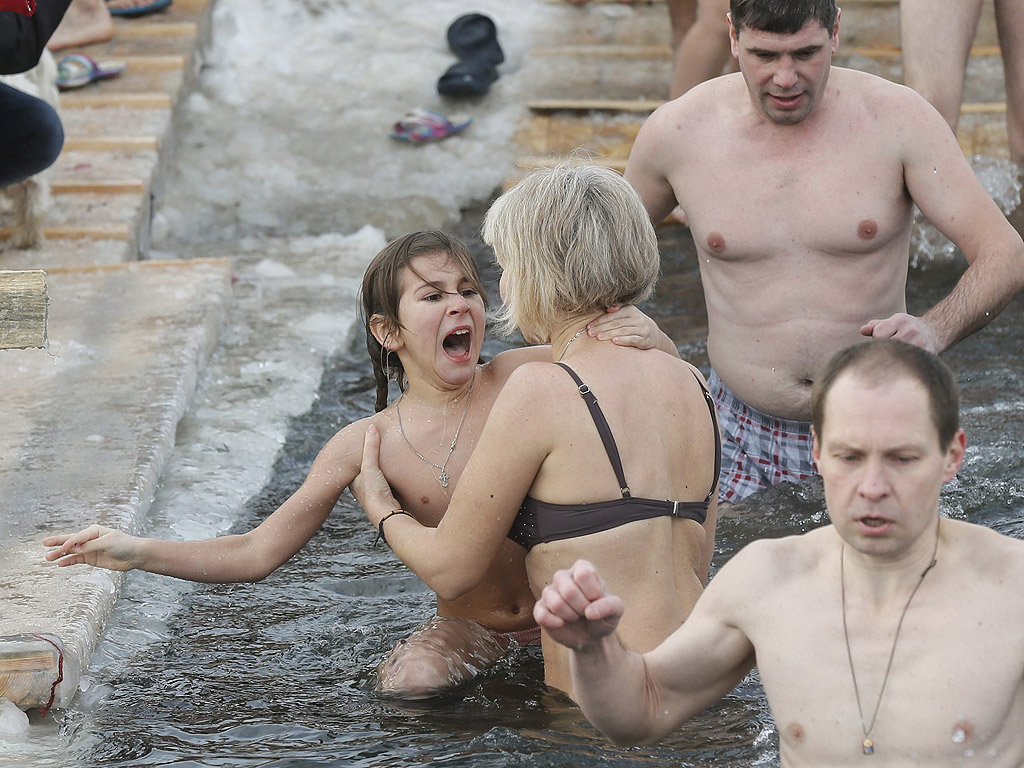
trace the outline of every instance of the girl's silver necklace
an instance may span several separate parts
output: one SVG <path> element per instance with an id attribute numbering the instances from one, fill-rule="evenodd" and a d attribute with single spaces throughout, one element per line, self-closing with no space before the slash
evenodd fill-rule
<path id="1" fill-rule="evenodd" d="M 396 410 L 400 432 L 406 444 L 415 455 L 423 461 L 440 472 L 437 478 L 443 488 L 447 488 L 451 477 L 446 471 L 446 466 L 456 447 L 458 438 L 469 408 L 475 384 L 475 371 L 474 371 L 465 406 L 446 457 L 443 463 L 439 465 L 431 461 L 417 450 L 408 439 L 404 431 L 400 409 L 401 398 L 396 405 Z"/>
<path id="2" fill-rule="evenodd" d="M 845 543 L 841 549 L 841 559 L 840 563 L 842 614 L 844 636 L 857 705 L 864 737 L 862 744 L 863 755 L 874 755 L 874 743 L 870 736 L 875 724 L 890 672 L 902 624 L 906 614 L 913 599 L 928 573 L 937 563 L 936 557 L 938 544 L 938 535 L 930 563 L 920 576 L 904 607 L 897 624 L 896 630 L 875 708 L 869 724 L 865 722 L 852 656 L 847 627 L 846 614 L 845 571 L 844 565 Z"/>

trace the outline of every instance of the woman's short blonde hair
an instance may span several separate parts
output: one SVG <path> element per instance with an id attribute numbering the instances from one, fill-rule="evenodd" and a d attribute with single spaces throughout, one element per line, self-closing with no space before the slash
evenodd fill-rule
<path id="1" fill-rule="evenodd" d="M 495 331 L 510 336 L 517 328 L 531 341 L 547 341 L 555 324 L 567 316 L 585 315 L 604 310 L 611 306 L 640 303 L 652 296 L 661 266 L 655 230 L 638 194 L 620 174 L 599 166 L 568 161 L 554 167 L 535 170 L 496 200 L 485 216 L 483 238 L 493 248 L 498 264 L 505 271 L 504 304 L 495 316 Z"/>

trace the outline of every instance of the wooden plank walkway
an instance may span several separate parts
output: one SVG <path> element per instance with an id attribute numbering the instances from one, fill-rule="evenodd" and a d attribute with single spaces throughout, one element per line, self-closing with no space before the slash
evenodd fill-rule
<path id="1" fill-rule="evenodd" d="M 176 0 L 167 11 L 138 19 L 114 18 L 114 35 L 111 41 L 55 52 L 56 59 L 70 52 L 83 52 L 98 61 L 120 60 L 127 66 L 123 75 L 61 93 L 60 111 L 65 130 L 65 144 L 51 174 L 52 203 L 44 231 L 46 242 L 35 250 L 17 250 L 5 242 L 11 233 L 10 222 L 0 220 L 0 268 L 10 270 L 122 263 L 143 257 L 147 245 L 154 188 L 166 144 L 171 141 L 172 118 L 179 99 L 198 75 L 198 45 L 209 33 L 210 0 Z"/>

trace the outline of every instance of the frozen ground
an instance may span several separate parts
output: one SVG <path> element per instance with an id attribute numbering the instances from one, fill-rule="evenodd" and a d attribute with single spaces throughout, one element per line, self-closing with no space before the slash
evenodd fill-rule
<path id="1" fill-rule="evenodd" d="M 471 4 L 454 0 L 261 0 L 218 0 L 214 10 L 213 47 L 206 53 L 200 89 L 189 98 L 176 164 L 155 222 L 155 246 L 167 249 L 169 240 L 223 240 L 243 235 L 294 235 L 354 232 L 369 223 L 392 236 L 421 226 L 446 226 L 471 201 L 488 199 L 508 175 L 517 156 L 511 141 L 515 125 L 525 112 L 523 86 L 519 73 L 524 52 L 536 37 L 578 8 L 533 0 L 477 0 Z M 495 20 L 506 61 L 498 68 L 501 76 L 485 97 L 470 100 L 441 98 L 436 92 L 437 79 L 456 59 L 448 48 L 445 32 L 454 19 L 466 12 L 483 12 Z M 411 147 L 388 137 L 391 124 L 416 107 L 472 116 L 474 123 L 465 133 L 439 143 Z M 631 10 L 610 5 L 600 13 L 620 14 Z"/>

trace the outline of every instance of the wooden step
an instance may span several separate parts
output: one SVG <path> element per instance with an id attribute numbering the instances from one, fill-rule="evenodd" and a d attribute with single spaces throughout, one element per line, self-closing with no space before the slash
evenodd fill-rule
<path id="1" fill-rule="evenodd" d="M 552 113 L 532 115 L 529 120 L 520 124 L 515 137 L 518 146 L 522 147 L 526 154 L 534 156 L 566 155 L 581 147 L 596 157 L 618 158 L 623 160 L 627 157 L 646 116 L 633 114 Z"/>
<path id="2" fill-rule="evenodd" d="M 961 106 L 961 114 L 1005 114 L 1006 110 L 1006 102 L 991 102 L 989 103 L 966 103 Z"/>
<path id="3" fill-rule="evenodd" d="M 48 240 L 73 239 L 82 239 L 128 241 L 132 236 L 132 228 L 128 223 L 123 224 L 69 225 L 49 226 L 43 228 L 44 237 Z M 0 241 L 8 239 L 12 233 L 12 229 L 8 227 L 0 227 Z"/>
<path id="4" fill-rule="evenodd" d="M 63 676 L 63 649 L 59 639 L 51 635 L 16 635 L 0 638 L 0 696 L 14 702 L 21 708 L 43 707 L 53 703 L 56 684 Z"/>
<path id="5" fill-rule="evenodd" d="M 18 349 L 41 348 L 46 344 L 47 293 L 44 272 L 40 270 L 22 270 L 18 271 L 0 270 L 0 349 Z M 0 696 L 3 696 L 5 666 L 12 661 L 0 652 Z"/>
<path id="6" fill-rule="evenodd" d="M 652 112 L 664 103 L 664 100 L 637 100 L 573 99 L 537 99 L 528 102 L 528 109 L 538 112 L 559 111 L 608 111 L 615 112 L 648 113 Z"/>
<path id="7" fill-rule="evenodd" d="M 198 26 L 194 21 L 164 22 L 154 21 L 146 22 L 136 19 L 115 21 L 115 38 L 126 40 L 173 38 L 195 38 L 198 33 Z"/>
<path id="8" fill-rule="evenodd" d="M 142 195 L 147 192 L 147 185 L 142 179 L 127 179 L 87 180 L 62 177 L 58 177 L 51 182 L 51 193 L 56 195 L 71 194 L 135 194 Z"/>
<path id="9" fill-rule="evenodd" d="M 140 151 L 158 151 L 158 139 L 153 136 L 73 136 L 65 139 L 64 150 L 69 151 L 86 150 L 131 152 Z"/>
<path id="10" fill-rule="evenodd" d="M 100 230 L 89 232 L 93 237 L 85 238 L 51 237 L 40 248 L 24 250 L 8 247 L 4 241 L 0 241 L 0 259 L 6 269 L 43 269 L 49 273 L 56 268 L 77 267 L 81 265 L 121 264 L 138 258 L 131 240 L 123 230 L 110 231 L 116 237 L 99 238 Z M 51 234 L 67 234 L 62 230 L 51 230 Z"/>
<path id="11" fill-rule="evenodd" d="M 111 107 L 115 108 L 140 109 L 170 109 L 173 105 L 173 96 L 169 93 L 154 92 L 142 93 L 120 93 L 112 91 L 94 91 L 90 92 L 76 91 L 64 92 L 61 98 L 61 109 Z"/>
<path id="12" fill-rule="evenodd" d="M 183 70 L 186 63 L 186 56 L 179 54 L 132 54 L 121 57 L 121 61 L 125 63 L 129 70 L 134 69 L 165 70 Z"/>

